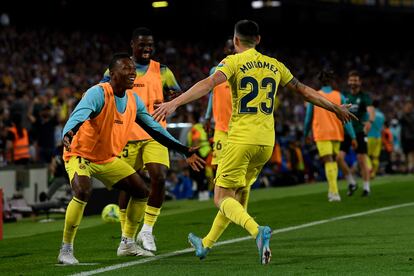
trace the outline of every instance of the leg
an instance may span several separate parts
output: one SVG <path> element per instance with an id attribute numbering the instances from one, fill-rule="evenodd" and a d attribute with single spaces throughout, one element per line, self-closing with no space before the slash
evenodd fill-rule
<path id="1" fill-rule="evenodd" d="M 149 173 L 151 181 L 151 189 L 148 200 L 145 212 L 144 219 L 144 224 L 137 238 L 141 242 L 144 249 L 151 251 L 157 251 L 156 246 L 154 238 L 152 232 L 155 224 L 160 213 L 161 209 L 165 196 L 165 183 L 168 167 L 162 164 L 154 163 L 147 163 L 145 166 Z"/>
<path id="2" fill-rule="evenodd" d="M 368 158 L 366 154 L 357 154 L 358 163 L 359 163 L 361 171 L 361 175 L 363 179 L 364 187 L 364 195 L 366 194 L 367 196 L 370 191 L 370 182 L 369 184 L 370 178 L 370 171 L 368 165 L 367 158 Z"/>
<path id="3" fill-rule="evenodd" d="M 328 182 L 329 189 L 328 190 L 328 199 L 330 202 L 335 201 L 340 201 L 339 193 L 337 183 L 338 172 L 338 168 L 337 164 L 332 155 L 326 155 L 321 157 L 321 159 L 324 164 L 326 177 Z"/>
<path id="4" fill-rule="evenodd" d="M 141 155 L 143 167 L 147 170 L 149 174 L 151 187 L 147 205 L 145 212 L 143 227 L 138 235 L 137 239 L 146 250 L 155 251 L 157 250 L 153 234 L 153 228 L 161 211 L 161 208 L 165 198 L 165 185 L 167 173 L 169 165 L 169 154 L 168 149 L 154 140 L 149 140 L 144 142 L 143 143 L 141 149 Z"/>
<path id="5" fill-rule="evenodd" d="M 116 183 L 113 187 L 124 191 L 131 196 L 129 200 L 127 205 L 126 212 L 125 224 L 123 228 L 123 236 L 129 238 L 133 239 L 136 231 L 143 216 L 149 192 L 144 182 L 137 173 L 132 173 L 134 174 L 130 175 Z"/>
<path id="6" fill-rule="evenodd" d="M 216 216 L 209 232 L 202 240 L 202 244 L 204 248 L 211 249 L 217 241 L 221 236 L 230 223 L 231 221 L 226 217 L 219 211 Z M 250 192 L 250 186 L 244 188 L 240 190 L 236 193 L 236 197 L 245 210 L 247 210 L 248 201 Z"/>
<path id="7" fill-rule="evenodd" d="M 378 171 L 379 167 L 379 160 L 381 153 L 381 149 L 382 143 L 381 138 L 376 138 L 374 148 L 371 155 L 372 167 L 371 178 L 374 178 L 376 175 Z"/>
<path id="8" fill-rule="evenodd" d="M 143 217 L 149 192 L 144 182 L 137 173 L 134 173 L 114 184 L 114 187 L 125 191 L 131 196 L 128 203 L 125 213 L 125 222 L 122 231 L 122 235 L 121 242 L 118 248 L 117 253 L 118 256 L 126 256 L 130 255 L 145 256 L 154 256 L 151 252 L 142 249 L 136 245 L 134 238 L 140 223 Z"/>
<path id="9" fill-rule="evenodd" d="M 321 160 L 324 164 L 325 169 L 325 173 L 328 184 L 329 189 L 328 190 L 328 199 L 330 202 L 335 201 L 339 201 L 341 200 L 339 195 L 337 183 L 338 172 L 338 168 L 336 160 L 334 158 L 334 154 L 339 152 L 339 141 L 331 141 L 327 140 L 325 141 L 317 141 L 316 143 L 317 147 Z"/>
<path id="10" fill-rule="evenodd" d="M 141 143 L 127 143 L 122 151 L 118 157 L 119 158 L 124 161 L 129 165 L 136 170 L 141 167 L 142 161 L 140 157 L 141 150 L 140 152 Z M 120 210 L 120 215 L 121 233 L 123 233 L 123 229 L 125 224 L 126 216 L 126 210 L 131 197 L 128 193 L 123 190 L 120 190 L 118 201 L 119 206 Z"/>
<path id="11" fill-rule="evenodd" d="M 368 196 L 370 192 L 370 169 L 368 165 L 368 148 L 367 141 L 365 133 L 361 132 L 363 133 L 358 133 L 357 136 L 358 146 L 356 150 L 358 163 L 360 167 L 361 173 L 361 175 L 363 179 L 363 191 L 364 189 L 362 196 Z"/>
<path id="12" fill-rule="evenodd" d="M 122 190 L 121 189 L 118 200 L 120 211 L 120 218 L 119 218 L 121 226 L 121 234 L 123 229 L 124 228 L 126 216 L 126 211 L 130 198 L 129 194 Z"/>
<path id="13" fill-rule="evenodd" d="M 245 228 L 256 241 L 259 252 L 259 257 L 260 263 L 265 264 L 269 263 L 271 257 L 270 244 L 269 246 L 272 230 L 267 226 L 259 226 L 254 219 L 250 216 L 245 208 L 237 199 L 243 199 L 247 208 L 248 193 L 239 191 L 242 189 L 236 187 L 238 182 L 244 184 L 244 187 L 249 186 L 256 179 L 264 165 L 270 158 L 273 150 L 272 147 L 266 146 L 242 145 L 228 145 L 225 155 L 224 161 L 219 165 L 216 182 L 214 202 L 219 208 L 222 214 L 233 222 Z M 232 160 L 232 155 L 235 156 L 235 160 Z M 246 176 L 240 180 L 240 176 Z"/>
<path id="14" fill-rule="evenodd" d="M 351 170 L 347 164 L 345 160 L 346 152 L 342 151 L 340 151 L 336 158 L 337 162 L 337 163 L 342 171 L 348 183 L 348 196 L 352 196 L 355 191 L 357 188 L 356 182 L 352 174 Z"/>
<path id="15" fill-rule="evenodd" d="M 90 197 L 92 191 L 92 187 L 90 179 L 90 167 L 88 162 L 82 158 L 78 157 L 73 157 L 65 163 L 66 170 L 67 170 L 74 195 L 68 206 L 66 211 L 62 245 L 58 258 L 58 262 L 64 264 L 75 264 L 79 261 L 73 256 L 73 245 L 77 230 L 79 226 L 83 216 L 84 209 Z"/>

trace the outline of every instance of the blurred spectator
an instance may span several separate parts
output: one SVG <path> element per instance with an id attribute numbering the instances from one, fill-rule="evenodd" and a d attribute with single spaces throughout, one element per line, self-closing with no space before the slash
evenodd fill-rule
<path id="1" fill-rule="evenodd" d="M 53 153 L 55 150 L 55 128 L 58 123 L 56 116 L 50 104 L 46 104 L 41 107 L 39 112 L 39 116 L 36 120 L 33 126 L 33 137 L 36 145 L 37 151 L 36 149 L 37 156 L 36 161 L 43 163 L 50 163 L 52 159 Z"/>
<path id="2" fill-rule="evenodd" d="M 401 143 L 405 156 L 406 154 L 407 170 L 408 173 L 414 173 L 414 113 L 413 104 L 410 100 L 409 102 L 405 103 L 403 111 L 404 112 L 400 120 L 401 128 Z"/>
<path id="3" fill-rule="evenodd" d="M 197 154 L 205 160 L 208 158 L 211 149 L 207 134 L 202 123 L 199 122 L 200 118 L 200 113 L 194 112 L 190 113 L 188 118 L 189 122 L 193 124 L 187 135 L 187 142 L 188 146 L 193 147 L 200 147 Z M 206 176 L 206 169 L 204 168 L 198 172 L 190 169 L 190 174 L 192 179 L 196 180 L 197 186 L 198 196 L 199 200 L 209 200 L 208 182 Z"/>
<path id="4" fill-rule="evenodd" d="M 177 173 L 171 170 L 168 171 L 167 176 L 167 181 L 166 186 L 170 186 L 170 191 L 175 195 L 176 199 L 189 199 L 193 198 L 193 188 L 192 181 L 190 177 L 189 168 L 184 168 L 181 174 L 177 175 Z"/>
<path id="5" fill-rule="evenodd" d="M 392 134 L 393 144 L 393 151 L 391 156 L 392 164 L 392 170 L 395 172 L 401 173 L 401 172 L 405 171 L 404 164 L 405 160 L 403 152 L 401 146 L 401 126 L 398 120 L 396 119 L 392 119 L 391 122 L 390 130 Z"/>
<path id="6" fill-rule="evenodd" d="M 385 165 L 385 173 L 393 173 L 392 168 L 391 155 L 393 151 L 393 136 L 390 129 L 389 124 L 386 120 L 384 126 L 382 133 L 382 138 L 384 158 L 386 164 Z"/>
<path id="7" fill-rule="evenodd" d="M 22 126 L 22 116 L 18 113 L 14 113 L 12 116 L 12 126 L 8 129 L 6 149 L 7 155 L 7 161 L 12 164 L 23 165 L 28 164 L 30 159 L 29 146 L 29 138 L 27 129 Z"/>

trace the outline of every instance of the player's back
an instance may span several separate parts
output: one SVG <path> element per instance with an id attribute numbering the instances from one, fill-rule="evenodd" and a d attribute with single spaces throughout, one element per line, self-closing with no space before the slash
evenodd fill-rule
<path id="1" fill-rule="evenodd" d="M 232 115 L 229 130 L 229 137 L 228 141 L 232 143 L 264 145 L 274 146 L 274 119 L 273 115 L 275 98 L 279 84 L 286 85 L 293 77 L 288 69 L 280 62 L 275 59 L 262 54 L 252 48 L 241 53 L 229 56 L 222 61 L 218 66 L 217 70 L 221 71 L 226 75 L 232 91 Z"/>

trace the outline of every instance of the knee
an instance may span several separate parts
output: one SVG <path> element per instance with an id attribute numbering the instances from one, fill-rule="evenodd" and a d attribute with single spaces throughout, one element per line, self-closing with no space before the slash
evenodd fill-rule
<path id="1" fill-rule="evenodd" d="M 165 183 L 166 179 L 164 175 L 162 174 L 160 174 L 154 177 L 151 177 L 151 187 L 154 188 L 161 188 L 161 189 L 165 187 Z"/>
<path id="2" fill-rule="evenodd" d="M 85 202 L 87 202 L 89 199 L 92 193 L 92 189 L 91 189 L 81 188 L 83 189 L 79 189 L 74 192 L 76 198 Z"/>
<path id="3" fill-rule="evenodd" d="M 215 194 L 214 195 L 214 203 L 216 207 L 220 209 L 220 204 L 221 206 L 222 199 L 219 195 Z"/>
<path id="4" fill-rule="evenodd" d="M 136 197 L 139 198 L 145 198 L 149 197 L 149 189 L 147 187 L 143 187 L 140 191 L 137 191 L 137 193 Z"/>

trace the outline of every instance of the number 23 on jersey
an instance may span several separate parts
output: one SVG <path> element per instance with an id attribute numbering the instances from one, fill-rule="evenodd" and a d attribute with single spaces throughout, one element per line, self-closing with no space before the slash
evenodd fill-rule
<path id="1" fill-rule="evenodd" d="M 262 80 L 258 80 L 250 76 L 245 76 L 240 81 L 240 90 L 244 91 L 246 90 L 250 91 L 240 99 L 239 110 L 239 114 L 255 114 L 258 112 L 258 108 L 264 114 L 268 115 L 273 113 L 274 104 L 276 89 L 276 83 L 275 79 L 268 77 L 263 78 Z M 258 105 L 250 103 L 258 97 L 263 98 L 262 93 L 266 93 L 265 97 Z"/>

